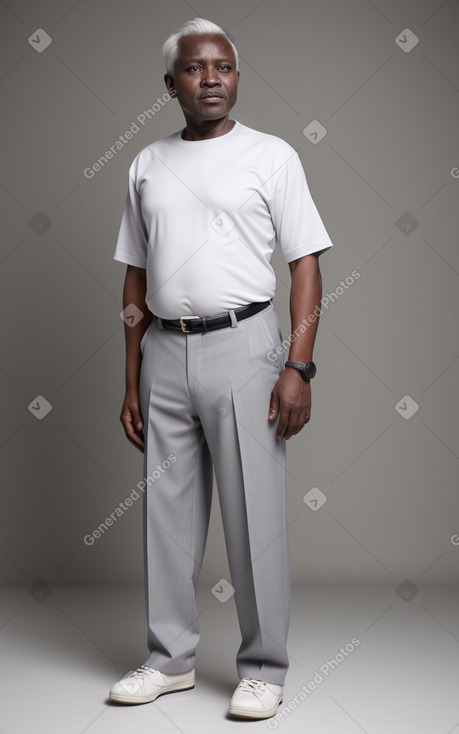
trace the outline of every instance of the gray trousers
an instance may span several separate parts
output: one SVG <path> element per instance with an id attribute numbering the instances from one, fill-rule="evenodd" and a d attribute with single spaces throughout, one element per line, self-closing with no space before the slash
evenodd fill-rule
<path id="1" fill-rule="evenodd" d="M 140 343 L 143 354 L 140 382 L 140 396 L 145 435 L 144 476 L 150 480 L 144 494 L 145 579 L 149 658 L 145 663 L 167 674 L 185 673 L 194 667 L 200 628 L 195 595 L 204 556 L 212 497 L 212 465 L 215 471 L 229 567 L 242 640 L 235 659 L 239 677 L 249 676 L 282 685 L 289 665 L 286 647 L 290 615 L 290 563 L 285 504 L 286 470 L 286 442 L 275 437 L 278 420 L 268 422 L 270 393 L 285 364 L 283 354 L 272 359 L 272 351 L 283 341 L 279 321 L 273 302 L 264 310 L 228 328 L 188 335 L 180 331 L 165 329 L 152 322 Z"/>

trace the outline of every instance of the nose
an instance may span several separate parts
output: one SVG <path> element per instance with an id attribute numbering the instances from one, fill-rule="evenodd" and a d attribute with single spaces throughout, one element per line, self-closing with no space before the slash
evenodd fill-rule
<path id="1" fill-rule="evenodd" d="M 201 83 L 202 86 L 213 87 L 221 84 L 220 79 L 214 67 L 206 67 L 202 76 Z"/>

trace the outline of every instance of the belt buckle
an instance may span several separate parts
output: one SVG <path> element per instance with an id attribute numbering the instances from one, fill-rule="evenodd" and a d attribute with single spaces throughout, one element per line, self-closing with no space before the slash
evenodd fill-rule
<path id="1" fill-rule="evenodd" d="M 188 315 L 184 316 L 180 316 L 179 318 L 182 332 L 187 333 L 191 333 L 191 331 L 185 327 L 187 327 L 186 321 L 188 320 L 195 319 L 200 319 L 201 317 L 193 315 Z"/>

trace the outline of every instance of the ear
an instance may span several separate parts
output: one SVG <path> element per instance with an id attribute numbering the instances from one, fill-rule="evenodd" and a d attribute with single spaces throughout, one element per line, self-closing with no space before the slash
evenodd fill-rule
<path id="1" fill-rule="evenodd" d="M 172 97 L 176 97 L 176 92 L 174 88 L 174 80 L 172 76 L 170 74 L 166 73 L 164 77 L 164 80 L 169 93 Z"/>

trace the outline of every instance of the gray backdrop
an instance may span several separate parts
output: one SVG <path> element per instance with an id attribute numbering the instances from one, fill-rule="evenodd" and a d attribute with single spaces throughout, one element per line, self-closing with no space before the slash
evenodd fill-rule
<path id="1" fill-rule="evenodd" d="M 111 260 L 124 204 L 129 164 L 141 148 L 183 126 L 177 101 L 165 102 L 161 45 L 168 34 L 190 17 L 207 17 L 225 27 L 241 54 L 240 96 L 232 116 L 247 125 L 283 137 L 300 152 L 314 199 L 336 247 L 321 258 L 326 299 L 317 341 L 312 422 L 288 444 L 288 506 L 294 582 L 388 583 L 401 594 L 428 584 L 456 582 L 459 553 L 458 446 L 458 310 L 459 74 L 457 34 L 459 7 L 457 0 L 252 0 L 212 1 L 82 0 L 11 0 L 0 3 L 2 133 L 1 178 L 2 234 L 0 276 L 2 339 L 0 378 L 2 394 L 1 452 L 2 490 L 0 577 L 3 583 L 24 584 L 38 590 L 69 583 L 143 583 L 141 502 L 136 501 L 90 546 L 83 541 L 130 495 L 142 476 L 142 456 L 125 440 L 119 420 L 124 384 L 124 346 L 121 292 L 125 267 Z M 202 581 L 211 585 L 228 574 L 216 491 Z M 274 258 L 278 281 L 275 301 L 286 336 L 289 331 L 289 270 L 278 251 Z M 105 157 L 117 139 L 119 150 Z"/>

